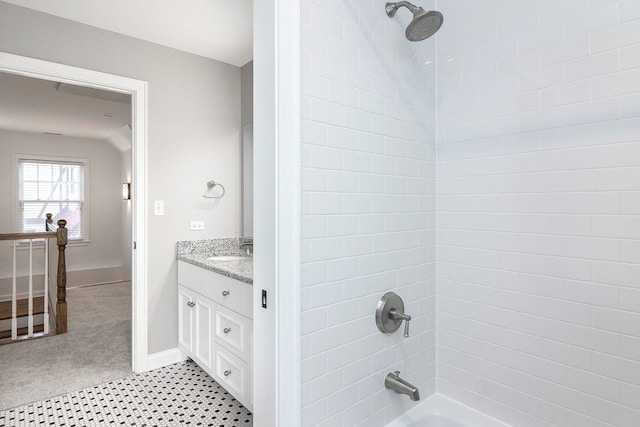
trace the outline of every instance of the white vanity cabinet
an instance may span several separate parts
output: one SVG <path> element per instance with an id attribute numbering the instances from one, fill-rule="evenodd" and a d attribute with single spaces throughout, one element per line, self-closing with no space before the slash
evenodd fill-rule
<path id="1" fill-rule="evenodd" d="M 178 305 L 179 327 L 179 346 L 185 357 L 190 357 L 247 408 L 252 411 L 251 372 L 252 350 L 252 290 L 251 285 L 182 261 L 178 261 Z"/>

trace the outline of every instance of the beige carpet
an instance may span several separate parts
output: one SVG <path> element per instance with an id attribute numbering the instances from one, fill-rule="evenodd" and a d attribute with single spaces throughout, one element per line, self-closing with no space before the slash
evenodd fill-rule
<path id="1" fill-rule="evenodd" d="M 67 291 L 68 312 L 68 333 L 50 337 L 41 338 L 0 346 L 0 409 L 6 409 L 81 389 L 131 374 L 131 282 L 78 288 Z"/>

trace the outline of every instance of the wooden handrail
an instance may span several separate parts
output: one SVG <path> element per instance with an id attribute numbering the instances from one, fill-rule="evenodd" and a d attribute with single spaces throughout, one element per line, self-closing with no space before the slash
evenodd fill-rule
<path id="1" fill-rule="evenodd" d="M 51 213 L 46 213 L 45 228 L 46 231 L 42 232 L 20 233 L 12 233 L 0 234 L 0 241 L 13 240 L 24 240 L 28 239 L 49 238 L 53 238 L 58 236 L 56 230 L 49 231 L 53 224 L 52 215 Z M 66 220 L 65 223 L 66 226 Z"/>
<path id="2" fill-rule="evenodd" d="M 13 240 L 24 240 L 28 239 L 49 238 L 53 238 L 57 236 L 57 232 L 33 232 L 31 233 L 14 233 L 0 234 L 0 241 Z"/>
<path id="3" fill-rule="evenodd" d="M 56 334 L 67 333 L 67 314 L 66 291 L 66 266 L 65 251 L 68 240 L 68 231 L 66 228 L 67 221 L 63 219 L 57 221 L 58 229 L 55 231 L 35 232 L 29 233 L 14 233 L 0 234 L 0 241 L 15 240 L 49 238 L 56 238 L 58 249 L 57 278 L 56 329 Z M 47 221 L 45 224 L 47 230 L 52 222 L 51 218 L 51 214 L 47 214 Z"/>

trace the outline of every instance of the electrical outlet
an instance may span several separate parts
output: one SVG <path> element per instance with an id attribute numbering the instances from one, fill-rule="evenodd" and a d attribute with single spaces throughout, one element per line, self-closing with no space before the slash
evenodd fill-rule
<path id="1" fill-rule="evenodd" d="M 164 214 L 164 201 L 160 200 L 155 200 L 153 206 L 153 212 L 154 216 L 163 216 Z"/>
<path id="2" fill-rule="evenodd" d="M 193 231 L 200 231 L 204 230 L 204 221 L 191 221 L 190 224 L 190 230 Z"/>

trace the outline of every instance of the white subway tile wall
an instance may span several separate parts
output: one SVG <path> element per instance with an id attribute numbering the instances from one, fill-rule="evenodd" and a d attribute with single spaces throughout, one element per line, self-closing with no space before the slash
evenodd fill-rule
<path id="1" fill-rule="evenodd" d="M 302 425 L 381 427 L 412 404 L 382 386 L 387 371 L 398 370 L 426 396 L 437 390 L 518 427 L 639 427 L 640 419 L 640 2 L 634 0 L 489 0 L 423 1 L 421 7 L 443 11 L 446 22 L 436 37 L 414 44 L 403 39 L 410 14 L 403 10 L 390 20 L 384 13 L 384 0 L 303 0 L 302 5 L 302 232 Z M 378 333 L 372 316 L 379 296 L 392 289 L 405 299 L 407 312 L 412 315 L 412 338 Z"/>
<path id="2" fill-rule="evenodd" d="M 519 427 L 639 427 L 640 421 L 640 2 L 636 0 L 482 0 L 437 1 L 446 23 L 438 34 L 437 219 L 438 391 Z"/>
<path id="3" fill-rule="evenodd" d="M 383 388 L 385 373 L 397 370 L 426 396 L 435 391 L 435 319 L 435 175 L 435 127 L 436 43 L 409 43 L 404 36 L 404 30 L 412 16 L 407 10 L 401 10 L 394 19 L 387 18 L 382 0 L 304 0 L 302 4 L 302 67 L 301 86 L 303 111 L 302 130 L 302 303 L 302 425 L 307 426 L 380 427 L 406 410 L 409 400 Z M 412 316 L 410 338 L 403 338 L 401 330 L 385 336 L 376 329 L 374 315 L 378 299 L 391 289 L 404 299 L 406 312 Z M 423 6 L 432 8 L 434 1 L 428 1 Z"/>

